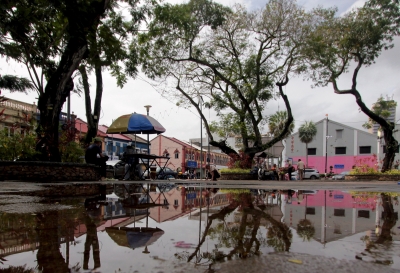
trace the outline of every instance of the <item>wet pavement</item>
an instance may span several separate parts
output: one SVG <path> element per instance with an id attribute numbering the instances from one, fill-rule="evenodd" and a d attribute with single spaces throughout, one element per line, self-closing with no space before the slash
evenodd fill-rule
<path id="1" fill-rule="evenodd" d="M 175 180 L 174 184 L 158 181 L 163 192 L 156 188 L 141 187 L 137 182 L 111 181 L 98 182 L 104 190 L 95 195 L 65 196 L 51 196 L 50 188 L 58 188 L 66 185 L 80 187 L 87 182 L 47 183 L 31 183 L 11 181 L 0 181 L 0 257 L 4 259 L 0 266 L 0 270 L 10 267 L 21 266 L 43 272 L 267 272 L 286 272 L 294 270 L 298 272 L 400 272 L 400 223 L 398 219 L 400 188 L 397 182 L 387 181 L 355 182 L 350 181 L 218 181 L 214 184 L 196 180 Z M 42 192 L 45 188 L 50 196 L 35 196 L 34 192 Z M 149 194 L 143 193 L 147 188 Z"/>

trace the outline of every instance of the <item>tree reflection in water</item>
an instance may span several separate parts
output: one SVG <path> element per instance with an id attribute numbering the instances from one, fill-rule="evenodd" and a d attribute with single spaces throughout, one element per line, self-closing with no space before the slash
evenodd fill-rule
<path id="1" fill-rule="evenodd" d="M 393 258 L 387 256 L 387 253 L 392 253 L 392 251 L 387 251 L 394 246 L 393 245 L 392 228 L 395 226 L 398 219 L 398 214 L 394 210 L 393 203 L 398 201 L 398 196 L 393 196 L 389 193 L 380 193 L 380 198 L 377 199 L 381 201 L 379 205 L 381 205 L 383 209 L 382 217 L 383 223 L 381 227 L 378 225 L 375 230 L 375 236 L 364 236 L 360 239 L 366 242 L 366 249 L 360 255 L 356 255 L 356 258 L 362 260 L 368 257 L 372 258 L 375 263 L 384 264 L 393 264 Z"/>
<path id="2" fill-rule="evenodd" d="M 242 259 L 260 254 L 260 246 L 267 245 L 272 246 L 277 251 L 289 251 L 291 243 L 292 234 L 289 228 L 283 223 L 276 220 L 269 214 L 264 211 L 266 207 L 264 204 L 259 205 L 251 193 L 243 190 L 231 190 L 227 191 L 230 195 L 230 203 L 218 212 L 208 216 L 207 223 L 197 246 L 193 253 L 184 252 L 176 254 L 176 258 L 191 262 L 196 256 L 196 263 L 200 263 L 204 258 L 210 266 L 215 262 L 237 258 Z M 200 254 L 200 249 L 206 240 L 207 236 L 218 241 L 213 251 Z M 268 240 L 263 236 L 259 230 L 261 223 L 263 219 L 270 223 L 268 234 Z M 225 221 L 227 217 L 236 210 L 242 212 L 238 215 L 239 219 L 233 223 Z M 220 250 L 220 248 L 226 248 L 231 249 L 226 253 Z"/>
<path id="3" fill-rule="evenodd" d="M 58 227 L 59 223 L 59 211 L 47 211 L 37 215 L 37 225 L 36 229 L 38 237 L 39 244 L 39 248 L 37 254 L 37 258 L 38 268 L 41 272 L 45 273 L 64 272 L 70 272 L 67 264 L 60 252 L 59 233 L 58 235 L 59 229 Z"/>
<path id="4" fill-rule="evenodd" d="M 312 224 L 310 220 L 306 219 L 301 219 L 297 225 L 297 233 L 302 239 L 303 237 L 303 241 L 308 240 L 306 241 L 310 241 L 313 237 L 315 233 L 315 228 Z"/>

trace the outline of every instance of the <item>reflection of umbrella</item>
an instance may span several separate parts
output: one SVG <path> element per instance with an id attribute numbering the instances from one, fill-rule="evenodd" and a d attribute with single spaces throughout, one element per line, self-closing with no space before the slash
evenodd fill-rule
<path id="1" fill-rule="evenodd" d="M 107 134 L 120 133 L 145 134 L 158 134 L 162 133 L 166 131 L 164 127 L 155 119 L 149 116 L 141 114 L 133 113 L 134 114 L 129 114 L 118 117 L 110 126 L 107 130 Z"/>
<path id="2" fill-rule="evenodd" d="M 118 245 L 128 247 L 135 249 L 136 248 L 150 245 L 156 241 L 160 237 L 164 234 L 164 231 L 158 228 L 147 228 L 143 227 L 129 228 L 124 227 L 120 228 L 116 227 L 110 227 L 105 229 L 108 234 Z"/>

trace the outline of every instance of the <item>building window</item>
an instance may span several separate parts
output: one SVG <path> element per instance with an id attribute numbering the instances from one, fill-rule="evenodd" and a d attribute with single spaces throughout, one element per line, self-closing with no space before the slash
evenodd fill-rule
<path id="1" fill-rule="evenodd" d="M 371 154 L 371 146 L 360 146 L 359 149 L 359 153 L 362 154 Z"/>
<path id="2" fill-rule="evenodd" d="M 343 129 L 338 129 L 340 130 L 336 130 L 336 138 L 339 139 L 343 138 Z"/>
<path id="3" fill-rule="evenodd" d="M 346 147 L 335 147 L 335 154 L 346 154 Z"/>
<path id="4" fill-rule="evenodd" d="M 316 155 L 316 148 L 308 148 L 308 155 Z"/>
<path id="5" fill-rule="evenodd" d="M 334 216 L 338 216 L 343 217 L 345 216 L 345 210 L 343 209 L 334 209 Z"/>
<path id="6" fill-rule="evenodd" d="M 361 218 L 370 218 L 370 212 L 367 210 L 359 210 L 358 213 L 358 217 Z"/>
<path id="7" fill-rule="evenodd" d="M 179 153 L 175 153 L 174 156 L 175 159 L 179 159 Z"/>
<path id="8" fill-rule="evenodd" d="M 168 205 L 169 204 L 167 199 L 164 199 L 163 201 L 164 205 Z"/>
<path id="9" fill-rule="evenodd" d="M 178 206 L 178 200 L 176 198 L 174 201 L 174 206 Z"/>
<path id="10" fill-rule="evenodd" d="M 307 207 L 306 210 L 306 214 L 309 215 L 315 215 L 315 208 L 313 207 Z"/>

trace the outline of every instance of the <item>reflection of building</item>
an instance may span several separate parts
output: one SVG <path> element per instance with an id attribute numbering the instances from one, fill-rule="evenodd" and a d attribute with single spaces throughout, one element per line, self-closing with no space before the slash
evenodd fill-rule
<path id="1" fill-rule="evenodd" d="M 357 165 L 365 164 L 373 167 L 377 164 L 373 160 L 373 155 L 377 155 L 377 140 L 376 135 L 357 129 L 348 126 L 331 120 L 324 119 L 315 123 L 317 130 L 317 134 L 308 145 L 308 163 L 309 167 L 315 168 L 321 173 L 325 173 L 325 161 L 327 157 L 327 167 L 329 172 L 329 166 L 332 166 L 335 173 L 339 173 L 343 171 L 347 171 L 351 169 L 353 165 Z M 295 164 L 300 158 L 306 163 L 306 145 L 300 141 L 298 132 L 286 137 L 286 158 L 291 158 Z"/>
<path id="2" fill-rule="evenodd" d="M 151 192 L 150 195 L 152 199 L 158 204 L 165 204 L 165 206 L 154 207 L 149 209 L 150 217 L 157 222 L 162 222 L 175 219 L 188 213 L 194 208 L 200 207 L 200 188 L 190 187 L 186 188 L 182 187 L 172 189 L 164 193 Z M 209 207 L 214 207 L 228 204 L 228 199 L 226 194 L 216 193 L 216 194 L 208 192 L 206 189 L 202 188 L 201 197 L 202 195 L 201 205 L 205 208 L 209 203 Z"/>
<path id="3" fill-rule="evenodd" d="M 368 231 L 382 225 L 384 213 L 379 195 L 357 194 L 353 194 L 336 190 L 320 190 L 315 193 L 303 193 L 299 192 L 292 197 L 292 204 L 285 204 L 285 215 L 284 222 L 295 229 L 300 220 L 305 219 L 309 220 L 313 225 L 315 229 L 314 239 L 322 243 L 333 241 L 358 233 Z M 393 238 L 400 241 L 400 233 L 393 227 L 393 234 L 398 234 Z M 395 211 L 399 210 L 400 206 L 394 204 Z"/>

